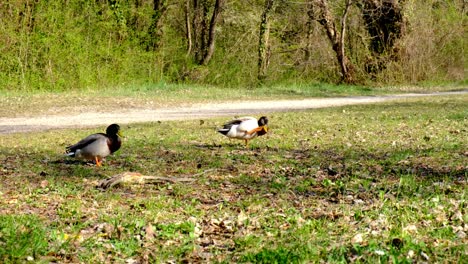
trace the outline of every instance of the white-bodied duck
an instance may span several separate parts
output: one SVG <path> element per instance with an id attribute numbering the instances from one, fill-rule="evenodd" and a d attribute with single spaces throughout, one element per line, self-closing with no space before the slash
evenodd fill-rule
<path id="1" fill-rule="evenodd" d="M 230 138 L 240 139 L 245 141 L 247 147 L 250 140 L 258 136 L 261 136 L 266 134 L 268 130 L 267 123 L 268 125 L 268 119 L 265 115 L 257 119 L 253 117 L 243 117 L 237 118 L 223 125 L 224 126 L 216 131 Z"/>

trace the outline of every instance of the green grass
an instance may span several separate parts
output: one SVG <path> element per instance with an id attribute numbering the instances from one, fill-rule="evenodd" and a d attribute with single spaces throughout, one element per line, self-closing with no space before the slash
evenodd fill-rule
<path id="1" fill-rule="evenodd" d="M 269 114 L 271 131 L 266 136 L 253 140 L 249 149 L 245 149 L 240 141 L 230 141 L 213 130 L 226 119 L 209 119 L 202 125 L 197 121 L 186 121 L 122 125 L 126 139 L 122 149 L 107 159 L 102 168 L 66 159 L 62 156 L 65 146 L 90 133 L 105 129 L 59 130 L 38 133 L 1 135 L 0 143 L 0 262 L 25 262 L 28 257 L 36 262 L 124 263 L 131 260 L 158 262 L 253 262 L 257 263 L 350 262 L 368 263 L 389 262 L 439 262 L 462 263 L 467 253 L 467 142 L 468 126 L 467 95 L 405 100 L 389 104 L 351 106 L 292 113 Z M 98 181 L 125 171 L 136 171 L 148 175 L 180 177 L 201 173 L 193 183 L 126 185 L 103 191 L 96 189 Z"/>
<path id="2" fill-rule="evenodd" d="M 27 256 L 36 257 L 46 254 L 48 243 L 44 225 L 41 222 L 36 215 L 0 215 L 0 255 L 4 261 L 11 261 Z"/>

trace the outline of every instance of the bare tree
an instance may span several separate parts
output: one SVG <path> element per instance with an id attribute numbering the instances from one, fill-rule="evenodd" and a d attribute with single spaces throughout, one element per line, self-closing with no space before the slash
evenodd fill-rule
<path id="1" fill-rule="evenodd" d="M 270 24 L 270 14 L 273 10 L 274 0 L 265 0 L 264 9 L 261 18 L 259 36 L 258 59 L 258 74 L 257 76 L 258 80 L 262 80 L 266 77 L 266 73 L 269 62 L 270 54 L 269 40 Z"/>
<path id="2" fill-rule="evenodd" d="M 335 52 L 338 63 L 340 67 L 343 81 L 347 83 L 354 83 L 355 79 L 353 74 L 354 68 L 349 59 L 345 53 L 345 41 L 346 25 L 347 17 L 349 9 L 352 4 L 352 0 L 345 0 L 345 5 L 344 10 L 341 16 L 340 29 L 338 29 L 336 25 L 335 18 L 330 10 L 327 0 L 314 0 L 314 5 L 317 9 L 318 17 L 316 18 L 319 23 L 323 26 Z"/>

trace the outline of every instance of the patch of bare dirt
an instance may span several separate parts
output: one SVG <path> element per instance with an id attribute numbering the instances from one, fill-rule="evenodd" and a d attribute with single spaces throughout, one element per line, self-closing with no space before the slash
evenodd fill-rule
<path id="1" fill-rule="evenodd" d="M 22 132 L 41 131 L 52 129 L 78 127 L 89 127 L 114 123 L 124 124 L 146 122 L 172 120 L 187 120 L 225 116 L 231 116 L 265 114 L 273 112 L 292 111 L 349 105 L 376 103 L 400 99 L 429 96 L 452 95 L 458 95 L 468 94 L 468 89 L 463 91 L 422 94 L 404 94 L 381 96 L 368 96 L 312 99 L 293 100 L 249 101 L 198 104 L 184 107 L 160 107 L 156 106 L 144 108 L 125 107 L 115 110 L 104 110 L 100 111 L 96 109 L 91 110 L 85 107 L 74 111 L 67 111 L 54 108 L 50 114 L 44 115 L 17 117 L 0 117 L 0 134 L 5 134 Z"/>

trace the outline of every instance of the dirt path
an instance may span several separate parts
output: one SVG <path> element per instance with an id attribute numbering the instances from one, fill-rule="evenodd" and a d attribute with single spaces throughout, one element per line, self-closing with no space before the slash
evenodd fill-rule
<path id="1" fill-rule="evenodd" d="M 105 112 L 81 112 L 77 114 L 63 114 L 29 117 L 17 117 L 13 118 L 5 117 L 0 117 L 0 134 L 6 134 L 22 132 L 41 131 L 52 129 L 75 127 L 88 127 L 113 123 L 125 124 L 132 123 L 171 120 L 185 120 L 206 118 L 224 116 L 267 114 L 273 112 L 292 111 L 328 107 L 350 105 L 384 102 L 399 99 L 428 96 L 453 95 L 461 95 L 468 94 L 468 89 L 463 91 L 426 94 L 403 94 L 383 96 L 369 96 L 315 99 L 262 101 L 232 102 L 197 104 L 190 107 L 176 108 L 127 109 L 119 109 L 119 111 Z"/>

